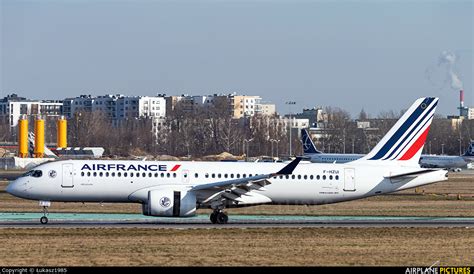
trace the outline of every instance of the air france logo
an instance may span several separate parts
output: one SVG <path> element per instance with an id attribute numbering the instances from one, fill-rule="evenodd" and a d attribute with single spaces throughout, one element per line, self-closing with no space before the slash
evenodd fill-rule
<path id="1" fill-rule="evenodd" d="M 175 172 L 182 166 L 178 164 L 171 167 L 171 169 L 168 169 L 168 165 L 152 164 L 84 164 L 80 170 L 99 171 L 136 171 L 167 172 L 165 171 Z"/>
<path id="2" fill-rule="evenodd" d="M 169 198 L 165 196 L 166 197 L 162 197 L 159 202 L 161 206 L 166 208 L 170 206 L 171 205 L 171 201 L 170 198 Z"/>
<path id="3" fill-rule="evenodd" d="M 51 170 L 49 171 L 49 175 L 51 178 L 55 178 L 57 174 L 55 170 Z"/>

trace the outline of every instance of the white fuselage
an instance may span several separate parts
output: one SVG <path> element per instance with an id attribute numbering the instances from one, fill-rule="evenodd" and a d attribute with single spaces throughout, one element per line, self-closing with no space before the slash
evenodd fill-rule
<path id="1" fill-rule="evenodd" d="M 281 163 L 201 162 L 179 162 L 71 160 L 47 163 L 33 169 L 41 172 L 31 176 L 22 176 L 8 186 L 7 191 L 18 197 L 35 200 L 73 202 L 128 202 L 147 203 L 147 192 L 156 188 L 169 188 L 190 189 L 195 186 L 199 185 L 276 172 L 286 165 Z M 252 191 L 265 198 L 250 200 L 239 205 L 247 205 L 264 203 L 283 204 L 306 204 L 310 205 L 332 203 L 362 198 L 401 190 L 441 181 L 447 180 L 446 171 L 439 170 L 397 180 L 385 178 L 392 175 L 412 172 L 423 169 L 416 167 L 405 167 L 390 165 L 373 165 L 357 162 L 345 164 L 328 164 L 300 163 L 291 175 L 280 175 L 267 180 L 271 183 L 262 189 Z M 197 204 L 201 203 L 218 190 L 197 190 Z"/>

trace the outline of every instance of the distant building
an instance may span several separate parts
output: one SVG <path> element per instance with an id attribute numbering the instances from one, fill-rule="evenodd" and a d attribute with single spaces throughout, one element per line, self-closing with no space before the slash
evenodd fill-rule
<path id="1" fill-rule="evenodd" d="M 474 107 L 470 107 L 469 109 L 468 107 L 468 112 L 467 119 L 471 120 L 474 119 Z"/>
<path id="2" fill-rule="evenodd" d="M 75 113 L 84 111 L 88 112 L 93 111 L 101 111 L 108 117 L 115 121 L 131 118 L 148 117 L 157 117 L 155 118 L 165 117 L 166 113 L 166 102 L 164 97 L 136 96 L 126 96 L 118 94 L 119 95 L 108 95 L 95 97 L 90 95 L 82 95 L 78 97 L 65 99 L 63 103 L 64 115 L 68 118 L 72 118 Z"/>
<path id="3" fill-rule="evenodd" d="M 311 127 L 322 127 L 322 125 L 318 125 L 318 123 L 324 123 L 324 121 L 327 121 L 327 115 L 326 115 L 321 107 L 315 107 L 311 109 L 307 108 L 304 108 L 302 113 L 298 113 L 291 116 L 298 118 L 299 119 L 308 119 Z M 288 116 L 290 115 L 286 115 L 284 116 Z"/>
<path id="4" fill-rule="evenodd" d="M 223 110 L 229 113 L 233 118 L 237 119 L 245 117 L 251 117 L 255 115 L 274 115 L 276 111 L 274 104 L 262 104 L 260 96 L 237 95 L 235 92 L 231 94 L 220 94 L 206 95 L 192 96 L 184 94 L 180 96 L 170 96 L 166 97 L 167 107 L 168 114 L 175 110 L 179 106 L 181 111 L 187 113 L 191 113 L 200 109 L 206 109 L 215 108 Z"/>
<path id="5" fill-rule="evenodd" d="M 7 120 L 11 127 L 17 126 L 19 118 L 23 115 L 41 115 L 46 117 L 55 116 L 60 116 L 63 111 L 63 101 L 47 100 L 32 100 L 22 97 L 20 97 L 16 94 L 7 95 L 7 96 L 0 100 L 0 119 Z"/>

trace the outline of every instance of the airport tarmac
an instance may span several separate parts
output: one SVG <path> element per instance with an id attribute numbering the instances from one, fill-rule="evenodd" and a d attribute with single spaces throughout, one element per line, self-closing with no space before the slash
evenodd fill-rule
<path id="1" fill-rule="evenodd" d="M 98 227 L 129 228 L 133 227 L 144 228 L 163 228 L 184 229 L 207 228 L 245 228 L 268 227 L 461 227 L 474 228 L 474 218 L 460 217 L 399 217 L 395 216 L 387 217 L 361 216 L 300 216 L 278 215 L 229 215 L 229 224 L 223 225 L 216 225 L 210 223 L 208 215 L 198 215 L 194 217 L 186 218 L 174 218 L 150 217 L 139 214 L 100 214 L 78 213 L 52 213 L 48 215 L 49 223 L 45 225 L 41 224 L 38 219 L 43 215 L 39 213 L 6 213 L 0 213 L 0 228 L 39 228 L 43 227 L 68 228 L 94 228 Z"/>

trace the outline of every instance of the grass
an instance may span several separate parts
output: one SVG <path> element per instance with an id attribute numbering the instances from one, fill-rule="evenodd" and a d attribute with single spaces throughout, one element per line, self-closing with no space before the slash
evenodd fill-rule
<path id="1" fill-rule="evenodd" d="M 472 228 L 259 228 L 237 229 L 198 229 L 98 228 L 0 228 L 0 254 L 9 254 L 0 258 L 0 265 L 5 266 L 193 266 L 355 266 L 429 266 L 438 261 L 441 266 L 464 266 L 473 264 L 474 232 Z M 424 187 L 417 190 L 407 190 L 395 195 L 385 195 L 349 202 L 317 206 L 261 206 L 228 210 L 230 214 L 350 215 L 381 216 L 474 216 L 474 177 L 454 174 L 448 181 Z M 53 203 L 50 212 L 141 213 L 141 207 L 137 204 L 108 204 L 100 205 L 96 203 Z M 18 199 L 4 192 L 5 182 L 0 184 L 0 211 L 19 212 L 41 212 L 37 202 Z M 199 210 L 201 214 L 210 210 Z"/>
<path id="2" fill-rule="evenodd" d="M 154 229 L 79 228 L 61 229 L 49 228 L 45 229 L 0 229 L 0 252 L 9 256 L 0 256 L 0 266 L 21 266 L 25 265 L 52 266 L 58 265 L 75 266 L 211 266 L 219 265 L 232 266 L 347 266 L 362 265 L 429 266 L 438 261 L 443 265 L 472 265 L 473 261 L 474 230 L 465 228 L 309 228 L 292 229 L 286 228 L 258 229 L 195 229 L 188 230 Z"/>

